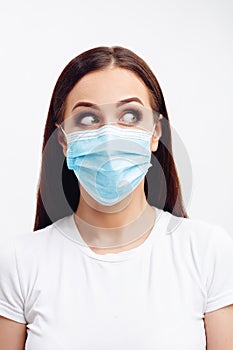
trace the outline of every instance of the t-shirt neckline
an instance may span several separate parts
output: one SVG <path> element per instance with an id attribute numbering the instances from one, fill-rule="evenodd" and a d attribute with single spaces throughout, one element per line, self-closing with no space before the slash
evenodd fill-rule
<path id="1" fill-rule="evenodd" d="M 104 261 L 113 262 L 117 262 L 127 260 L 137 255 L 147 247 L 151 242 L 153 240 L 157 238 L 161 235 L 161 225 L 164 220 L 165 213 L 162 209 L 152 206 L 152 207 L 156 212 L 156 216 L 155 223 L 150 233 L 147 237 L 143 242 L 143 243 L 136 247 L 128 250 L 116 253 L 112 253 L 100 254 L 94 252 L 87 244 L 83 239 L 81 235 L 75 222 L 74 215 L 73 214 L 62 219 L 55 223 L 54 224 L 60 233 L 67 238 L 78 244 L 80 251 L 86 255 L 93 259 Z"/>

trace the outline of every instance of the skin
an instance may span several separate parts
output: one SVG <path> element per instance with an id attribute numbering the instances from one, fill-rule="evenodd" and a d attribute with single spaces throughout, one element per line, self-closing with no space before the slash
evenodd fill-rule
<path id="1" fill-rule="evenodd" d="M 27 337 L 26 325 L 9 319 L 4 317 L 0 316 L 0 350 L 24 350 L 25 348 L 26 337 Z"/>
<path id="2" fill-rule="evenodd" d="M 228 306 L 215 310 L 211 312 L 205 313 L 204 324 L 206 335 L 207 350 L 233 350 L 233 305 L 228 305 Z"/>
<path id="3" fill-rule="evenodd" d="M 99 104 L 115 102 L 122 99 L 134 96 L 139 97 L 148 108 L 150 105 L 148 91 L 142 82 L 132 73 L 123 69 L 115 68 L 110 68 L 100 72 L 96 72 L 88 74 L 79 81 L 69 95 L 66 102 L 65 119 L 69 114 L 72 107 L 78 100 L 84 100 Z M 93 225 L 102 227 L 104 223 L 107 228 L 118 227 L 128 223 L 135 219 L 140 213 L 145 205 L 146 199 L 144 193 L 144 183 L 142 182 L 135 190 L 133 194 L 133 198 L 123 211 L 119 211 L 113 214 L 105 213 L 93 208 L 88 206 L 86 202 L 81 195 L 77 213 L 82 219 Z M 233 350 L 233 305 L 230 305 L 205 314 L 204 323 L 206 335 L 207 350 Z M 0 350 L 22 350 L 25 348 L 26 334 L 26 325 L 0 316 Z M 159 139 L 161 136 L 161 125 L 159 123 L 156 129 L 156 134 L 151 140 L 151 151 L 155 151 L 158 146 Z M 61 139 L 60 141 L 64 154 L 66 154 L 67 148 L 66 144 Z M 140 240 L 138 244 L 143 243 Z M 127 248 L 132 249 L 132 246 Z"/>

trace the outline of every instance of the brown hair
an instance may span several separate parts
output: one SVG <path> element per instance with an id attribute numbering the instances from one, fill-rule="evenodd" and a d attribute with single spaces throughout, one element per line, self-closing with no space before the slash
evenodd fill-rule
<path id="1" fill-rule="evenodd" d="M 64 107 L 67 96 L 74 86 L 83 76 L 90 72 L 102 69 L 102 70 L 111 65 L 129 70 L 133 72 L 140 77 L 149 90 L 151 98 L 151 107 L 160 112 L 164 116 L 161 121 L 162 127 L 162 134 L 157 151 L 152 153 L 152 166 L 145 178 L 144 190 L 147 200 L 150 204 L 169 212 L 179 217 L 188 217 L 183 204 L 180 185 L 178 176 L 172 153 L 171 130 L 168 116 L 163 95 L 158 82 L 152 71 L 142 59 L 130 50 L 119 46 L 112 47 L 100 47 L 94 48 L 82 53 L 73 59 L 63 70 L 55 86 L 50 103 L 44 134 L 41 171 L 37 197 L 37 203 L 34 230 L 40 229 L 65 216 L 69 215 L 77 209 L 80 195 L 78 181 L 73 172 L 67 168 L 65 160 L 60 144 L 58 143 L 56 123 L 61 123 L 63 119 Z"/>

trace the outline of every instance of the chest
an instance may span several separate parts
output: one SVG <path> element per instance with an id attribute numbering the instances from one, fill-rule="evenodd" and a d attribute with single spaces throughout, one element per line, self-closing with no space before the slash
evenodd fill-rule
<path id="1" fill-rule="evenodd" d="M 25 311 L 28 322 L 28 329 L 27 350 L 35 350 L 43 348 L 66 349 L 120 349 L 148 350 L 157 349 L 197 350 L 205 349 L 205 336 L 202 311 L 204 300 L 197 271 L 184 259 L 175 259 L 164 250 L 162 254 L 151 251 L 144 255 L 125 262 L 105 262 L 77 256 L 71 254 L 48 260 L 39 266 L 29 290 Z"/>

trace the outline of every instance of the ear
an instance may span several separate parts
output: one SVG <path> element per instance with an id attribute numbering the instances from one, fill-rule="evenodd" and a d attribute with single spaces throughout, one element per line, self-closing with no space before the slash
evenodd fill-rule
<path id="1" fill-rule="evenodd" d="M 151 138 L 151 142 L 150 147 L 151 145 L 151 151 L 155 152 L 156 151 L 158 147 L 159 139 L 161 138 L 162 134 L 162 126 L 160 121 L 163 117 L 163 116 L 161 113 L 158 119 L 156 127 Z"/>
<path id="2" fill-rule="evenodd" d="M 59 127 L 59 125 L 57 123 L 55 124 L 58 128 L 57 139 L 59 144 L 61 145 L 63 152 L 63 153 L 66 158 L 67 148 L 67 142 L 64 134 Z"/>

